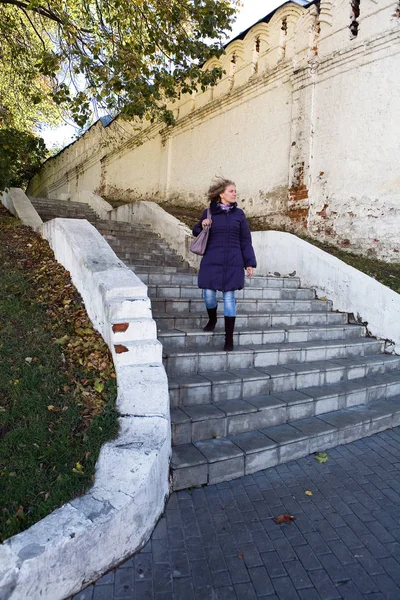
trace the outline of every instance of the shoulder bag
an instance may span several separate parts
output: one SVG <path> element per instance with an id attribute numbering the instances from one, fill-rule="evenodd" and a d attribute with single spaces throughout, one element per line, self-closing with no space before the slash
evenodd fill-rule
<path id="1" fill-rule="evenodd" d="M 199 235 L 191 242 L 190 246 L 190 250 L 192 253 L 203 256 L 205 253 L 208 241 L 210 226 L 206 226 L 208 227 L 203 228 Z M 207 209 L 207 219 L 211 220 L 211 214 L 209 209 Z"/>

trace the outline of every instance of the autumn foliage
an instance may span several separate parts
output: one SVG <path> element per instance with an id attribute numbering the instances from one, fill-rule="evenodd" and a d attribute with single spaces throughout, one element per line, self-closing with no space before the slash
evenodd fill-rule
<path id="1" fill-rule="evenodd" d="M 118 428 L 115 407 L 116 385 L 112 359 L 107 347 L 88 319 L 82 300 L 65 269 L 56 262 L 47 242 L 11 216 L 1 206 L 0 211 L 0 328 L 2 332 L 0 346 L 0 540 L 19 532 L 75 496 L 83 493 L 92 483 L 96 459 L 102 444 L 116 435 Z"/>

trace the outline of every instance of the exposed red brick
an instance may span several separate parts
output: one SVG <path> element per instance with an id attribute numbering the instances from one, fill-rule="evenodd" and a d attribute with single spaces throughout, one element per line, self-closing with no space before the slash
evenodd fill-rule
<path id="1" fill-rule="evenodd" d="M 323 218 L 326 218 L 327 216 L 326 209 L 328 208 L 328 204 L 326 203 L 325 202 L 323 209 L 315 214 Z"/>
<path id="2" fill-rule="evenodd" d="M 118 354 L 122 353 L 127 352 L 129 351 L 127 347 L 123 345 L 119 344 L 115 345 L 114 346 L 115 352 Z"/>
<path id="3" fill-rule="evenodd" d="M 128 329 L 129 325 L 129 323 L 117 323 L 119 324 L 114 324 L 112 327 L 113 332 L 124 332 Z"/>
<path id="4" fill-rule="evenodd" d="M 307 208 L 302 208 L 298 209 L 292 209 L 287 211 L 287 214 L 292 222 L 294 223 L 299 224 L 305 228 L 307 227 L 307 220 L 309 209 Z"/>

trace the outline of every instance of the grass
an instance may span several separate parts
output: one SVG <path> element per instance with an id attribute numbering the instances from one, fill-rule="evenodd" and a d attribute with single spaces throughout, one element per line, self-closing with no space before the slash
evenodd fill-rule
<path id="1" fill-rule="evenodd" d="M 42 518 L 67 501 L 83 493 L 92 485 L 96 461 L 102 444 L 117 435 L 118 423 L 115 407 L 116 387 L 112 359 L 102 339 L 92 328 L 79 295 L 70 280 L 69 275 L 55 260 L 47 243 L 1 208 L 0 219 L 0 355 L 0 541 L 25 529 Z"/>

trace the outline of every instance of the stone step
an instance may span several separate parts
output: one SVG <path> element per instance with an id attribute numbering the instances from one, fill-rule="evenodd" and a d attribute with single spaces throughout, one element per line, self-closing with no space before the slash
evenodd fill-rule
<path id="1" fill-rule="evenodd" d="M 359 338 L 361 339 L 335 340 L 324 340 L 305 342 L 295 342 L 284 344 L 250 344 L 238 347 L 232 352 L 227 352 L 222 349 L 204 349 L 164 352 L 163 362 L 168 375 L 172 377 L 181 373 L 190 374 L 213 371 L 218 372 L 234 370 L 238 368 L 262 368 L 293 363 L 304 363 L 342 358 L 375 355 L 383 351 L 385 342 L 370 338 Z"/>
<path id="2" fill-rule="evenodd" d="M 142 233 L 139 235 L 134 234 L 132 237 L 132 241 L 127 240 L 122 242 L 115 239 L 115 237 L 107 234 L 103 234 L 103 236 L 112 247 L 119 250 L 128 252 L 134 250 L 140 250 L 144 248 L 161 253 L 164 251 L 172 252 L 168 245 L 158 240 L 149 239 L 149 235 L 145 233 Z"/>
<path id="3" fill-rule="evenodd" d="M 150 228 L 143 226 L 135 226 L 131 225 L 129 230 L 125 229 L 119 229 L 119 224 L 116 226 L 98 226 L 98 230 L 102 233 L 103 236 L 118 244 L 124 245 L 139 238 L 140 239 L 149 240 L 153 240 L 159 243 L 163 242 L 162 238 L 155 233 Z"/>
<path id="4" fill-rule="evenodd" d="M 150 285 L 182 285 L 197 286 L 198 275 L 195 272 L 191 275 L 176 275 L 166 274 L 159 269 L 148 273 L 141 273 L 140 277 L 145 284 Z M 262 287 L 275 288 L 300 288 L 300 280 L 297 278 L 271 277 L 259 277 L 255 276 L 250 279 L 246 279 L 245 285 L 245 289 L 253 286 L 258 288 Z"/>
<path id="5" fill-rule="evenodd" d="M 328 300 L 278 300 L 242 299 L 240 298 L 236 300 L 237 309 L 240 314 L 257 313 L 271 313 L 290 312 L 294 313 L 313 312 L 327 312 L 332 310 L 332 302 Z M 152 298 L 152 307 L 155 313 L 159 315 L 163 313 L 170 315 L 178 315 L 182 313 L 198 313 L 204 309 L 204 301 L 200 299 L 174 298 Z"/>
<path id="6" fill-rule="evenodd" d="M 315 291 L 307 288 L 273 288 L 263 287 L 247 286 L 241 290 L 236 291 L 236 299 L 258 299 L 281 300 L 308 300 L 315 299 Z M 170 285 L 166 284 L 154 285 L 148 284 L 148 290 L 149 296 L 153 298 L 173 298 L 202 299 L 202 290 L 194 285 Z M 223 320 L 223 299 L 217 295 L 220 313 L 220 316 Z"/>
<path id="7" fill-rule="evenodd" d="M 168 250 L 163 252 L 157 252 L 156 250 L 152 250 L 144 246 L 140 249 L 135 250 L 135 249 L 125 251 L 115 247 L 111 246 L 116 254 L 123 260 L 126 260 L 132 262 L 132 260 L 139 259 L 145 261 L 150 261 L 156 265 L 161 265 L 167 261 L 171 261 L 175 263 L 180 264 L 184 262 L 182 258 Z"/>
<path id="8" fill-rule="evenodd" d="M 382 354 L 359 357 L 340 358 L 303 363 L 297 362 L 289 363 L 282 366 L 275 366 L 259 368 L 238 368 L 223 372 L 209 371 L 200 372 L 196 374 L 189 374 L 183 373 L 169 377 L 170 404 L 173 408 L 200 404 L 213 403 L 263 394 L 272 394 L 312 387 L 328 385 L 394 371 L 400 369 L 400 356 Z"/>
<path id="9" fill-rule="evenodd" d="M 65 214 L 87 214 L 97 216 L 94 210 L 88 207 L 81 207 L 79 206 L 75 207 L 67 205 L 69 206 L 57 207 L 42 207 L 34 206 L 38 212 L 42 212 L 46 214 L 52 214 L 61 216 Z"/>
<path id="10" fill-rule="evenodd" d="M 37 205 L 42 207 L 59 208 L 71 207 L 72 208 L 81 208 L 83 209 L 87 208 L 91 211 L 91 207 L 88 204 L 69 200 L 59 200 L 47 198 L 39 197 L 33 197 L 29 196 L 30 201 L 31 200 L 32 204 Z"/>
<path id="11" fill-rule="evenodd" d="M 152 230 L 149 225 L 143 224 L 138 224 L 123 222 L 108 220 L 104 220 L 96 219 L 96 226 L 101 233 L 105 232 L 110 235 L 114 235 L 123 237 L 127 235 L 128 239 L 131 234 L 136 233 L 140 234 L 141 233 L 146 232 L 158 238 L 159 236 L 154 232 Z"/>
<path id="12" fill-rule="evenodd" d="M 254 329 L 259 328 L 265 330 L 271 327 L 306 326 L 320 325 L 324 326 L 346 324 L 349 316 L 345 313 L 329 312 L 307 312 L 303 313 L 299 312 L 263 313 L 258 313 L 238 314 L 236 320 L 235 329 L 248 328 Z M 177 315 L 172 315 L 164 313 L 158 313 L 153 309 L 153 316 L 157 322 L 158 331 L 175 330 L 186 331 L 190 329 L 197 331 L 206 325 L 208 318 L 204 309 L 198 313 L 184 313 Z M 216 331 L 223 330 L 223 321 L 219 318 Z"/>
<path id="13" fill-rule="evenodd" d="M 300 419 L 321 415 L 325 413 L 363 404 L 367 404 L 383 399 L 400 395 L 400 371 L 317 387 L 304 388 L 300 391 L 291 391 L 273 394 L 267 394 L 239 399 L 228 400 L 216 403 L 188 406 L 184 405 L 180 408 L 171 409 L 172 445 L 192 443 L 201 440 L 228 436 L 282 424 Z"/>
<path id="14" fill-rule="evenodd" d="M 139 276 L 143 282 L 142 274 L 148 274 L 159 271 L 162 267 L 163 272 L 167 274 L 184 273 L 193 273 L 195 270 L 187 264 L 183 262 L 181 266 L 165 266 L 150 264 L 137 263 L 133 264 L 128 261 L 124 264 Z"/>
<path id="15" fill-rule="evenodd" d="M 41 210 L 44 212 L 57 212 L 61 213 L 70 211 L 81 212 L 94 212 L 92 208 L 86 204 L 66 202 L 61 204 L 55 204 L 47 203 L 49 204 L 42 203 L 32 202 L 36 209 L 37 210 Z"/>
<path id="16" fill-rule="evenodd" d="M 94 221 L 96 217 L 95 213 L 86 213 L 79 211 L 37 211 L 43 221 L 47 221 L 56 218 L 82 219 L 88 220 L 92 222 Z"/>
<path id="17" fill-rule="evenodd" d="M 366 328 L 362 325 L 341 325 L 321 326 L 317 325 L 305 327 L 271 327 L 264 329 L 235 328 L 234 339 L 234 347 L 252 344 L 283 344 L 295 342 L 305 342 L 319 340 L 352 339 L 366 336 Z M 168 352 L 186 349 L 221 349 L 224 344 L 225 330 L 221 327 L 212 333 L 205 332 L 201 329 L 195 330 L 188 329 L 184 331 L 174 330 L 159 331 L 158 337 L 163 346 L 164 350 Z"/>
<path id="18" fill-rule="evenodd" d="M 254 431 L 220 438 L 198 441 L 194 443 L 177 446 L 173 448 L 171 463 L 173 489 L 176 490 L 225 481 L 246 475 L 296 459 L 365 437 L 400 424 L 400 396 L 379 400 L 369 405 L 362 405 L 343 409 L 317 416 L 297 420 L 290 423 L 264 428 Z"/>

